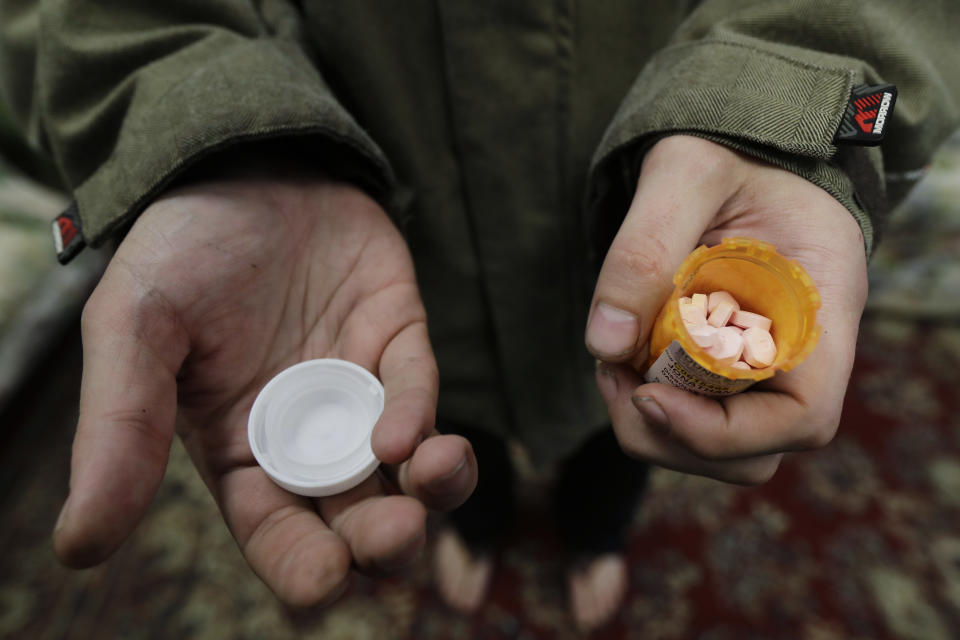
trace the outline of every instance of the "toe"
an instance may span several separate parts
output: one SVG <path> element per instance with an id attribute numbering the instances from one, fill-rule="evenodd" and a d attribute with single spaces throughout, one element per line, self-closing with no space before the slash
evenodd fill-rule
<path id="1" fill-rule="evenodd" d="M 568 580 L 571 608 L 576 625 L 582 632 L 588 632 L 604 625 L 613 618 L 622 602 L 628 587 L 626 560 L 619 554 L 610 554 L 592 559 L 586 565 L 576 569 L 572 569 L 568 575 Z"/>
<path id="2" fill-rule="evenodd" d="M 437 541 L 434 560 L 435 578 L 441 599 L 452 608 L 465 614 L 471 614 L 477 611 L 482 604 L 488 588 L 492 573 L 492 559 L 485 557 L 475 557 L 456 533 L 451 530 L 445 530 L 440 533 Z"/>

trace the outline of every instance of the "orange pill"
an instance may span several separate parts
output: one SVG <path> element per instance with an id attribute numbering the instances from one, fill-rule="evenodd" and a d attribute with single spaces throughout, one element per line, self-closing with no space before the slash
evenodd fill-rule
<path id="1" fill-rule="evenodd" d="M 716 336 L 717 344 L 709 349 L 707 349 L 707 353 L 719 364 L 724 365 L 730 365 L 739 360 L 743 351 L 744 341 L 740 334 L 729 327 L 722 327 L 716 330 Z"/>
<path id="2" fill-rule="evenodd" d="M 700 293 L 696 293 L 692 295 L 692 304 L 700 308 L 703 312 L 705 317 L 708 313 L 708 295 Z"/>
<path id="3" fill-rule="evenodd" d="M 730 322 L 735 325 L 744 329 L 748 329 L 754 327 L 760 328 L 769 332 L 772 323 L 770 318 L 762 315 L 742 310 L 737 310 L 732 314 Z"/>
<path id="4" fill-rule="evenodd" d="M 688 298 L 679 298 L 679 309 L 682 321 L 688 326 L 698 326 L 706 324 L 706 316 L 703 310 L 697 305 L 693 304 L 692 300 Z"/>
<path id="5" fill-rule="evenodd" d="M 743 331 L 742 335 L 743 345 L 743 359 L 753 367 L 762 368 L 770 366 L 775 360 L 777 352 L 776 346 L 771 334 L 765 329 L 757 327 L 751 327 Z"/>
<path id="6" fill-rule="evenodd" d="M 686 327 L 688 333 L 694 342 L 699 346 L 706 349 L 714 347 L 717 343 L 717 336 L 716 338 L 717 329 L 704 323 L 703 325 L 691 325 Z"/>
<path id="7" fill-rule="evenodd" d="M 727 325 L 732 315 L 737 309 L 730 303 L 726 301 L 720 301 L 717 305 L 710 313 L 707 322 L 711 326 L 719 328 Z"/>
<path id="8" fill-rule="evenodd" d="M 716 291 L 709 294 L 707 308 L 708 312 L 713 312 L 716 307 L 722 302 L 726 302 L 732 305 L 735 310 L 740 310 L 740 305 L 739 304 L 732 294 L 726 291 Z"/>

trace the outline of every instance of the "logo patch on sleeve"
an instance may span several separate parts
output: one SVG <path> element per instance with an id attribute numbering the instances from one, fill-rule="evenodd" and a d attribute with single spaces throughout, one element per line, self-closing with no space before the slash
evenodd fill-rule
<path id="1" fill-rule="evenodd" d="M 81 228 L 81 224 L 76 205 L 75 202 L 53 221 L 51 228 L 58 261 L 62 264 L 66 264 L 84 248 L 85 244 Z"/>
<path id="2" fill-rule="evenodd" d="M 836 144 L 878 145 L 882 141 L 885 135 L 887 123 L 892 116 L 897 94 L 895 85 L 860 85 L 852 89 L 850 99 L 834 140 Z"/>

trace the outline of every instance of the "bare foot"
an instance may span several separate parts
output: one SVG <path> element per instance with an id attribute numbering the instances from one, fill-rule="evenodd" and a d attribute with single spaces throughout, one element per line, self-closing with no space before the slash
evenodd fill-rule
<path id="1" fill-rule="evenodd" d="M 446 528 L 439 532 L 434 554 L 434 568 L 435 578 L 440 595 L 447 605 L 464 614 L 471 614 L 477 611 L 484 600 L 492 573 L 493 561 L 487 556 L 474 556 L 461 539 L 453 530 Z"/>
<path id="2" fill-rule="evenodd" d="M 628 586 L 628 571 L 625 557 L 620 554 L 605 554 L 591 559 L 586 564 L 570 568 L 567 575 L 569 598 L 574 619 L 579 630 L 586 633 L 598 628 L 610 621 L 617 612 L 626 594 Z"/>

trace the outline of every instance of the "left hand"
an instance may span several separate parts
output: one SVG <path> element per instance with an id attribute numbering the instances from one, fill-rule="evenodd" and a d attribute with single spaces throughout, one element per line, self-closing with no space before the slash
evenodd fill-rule
<path id="1" fill-rule="evenodd" d="M 404 239 L 381 207 L 359 188 L 276 158 L 261 158 L 239 150 L 214 179 L 199 180 L 161 196 L 144 211 L 126 236 L 84 310 L 82 324 L 84 361 L 79 420 L 74 442 L 69 496 L 54 533 L 55 552 L 66 565 L 83 568 L 103 561 L 123 542 L 146 512 L 164 473 L 175 427 L 251 568 L 288 606 L 328 604 L 346 589 L 353 567 L 375 575 L 410 564 L 425 544 L 427 508 L 452 509 L 468 498 L 477 482 L 477 462 L 469 442 L 458 436 L 438 434 L 435 428 L 438 377 L 411 258 Z M 247 438 L 247 416 L 258 392 L 274 375 L 297 362 L 324 357 L 342 358 L 361 365 L 384 381 L 386 403 L 371 437 L 371 448 L 384 465 L 359 485 L 333 497 L 309 498 L 290 493 L 271 482 L 253 457 Z"/>
<path id="2" fill-rule="evenodd" d="M 852 215 L 828 193 L 793 173 L 750 159 L 713 142 L 689 136 L 671 136 L 655 144 L 645 157 L 634 200 L 606 256 L 594 294 L 586 337 L 588 349 L 599 359 L 597 379 L 621 447 L 630 455 L 664 467 L 741 484 L 761 484 L 774 475 L 784 452 L 823 447 L 835 436 L 853 360 L 859 323 L 867 292 L 866 263 L 862 233 Z M 714 245 L 730 235 L 751 237 L 774 244 L 781 256 L 798 261 L 812 277 L 823 302 L 817 318 L 823 330 L 816 348 L 800 366 L 756 384 L 745 392 L 724 398 L 704 397 L 663 384 L 644 384 L 634 365 L 645 371 L 648 337 L 657 314 L 673 289 L 672 276 L 687 255 L 700 244 Z"/>

